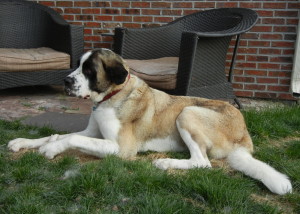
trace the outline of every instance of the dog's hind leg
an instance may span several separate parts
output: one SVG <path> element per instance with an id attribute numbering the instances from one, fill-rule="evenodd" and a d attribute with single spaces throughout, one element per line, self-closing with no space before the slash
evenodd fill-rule
<path id="1" fill-rule="evenodd" d="M 190 159 L 169 159 L 171 158 L 163 159 L 159 159 L 155 161 L 154 162 L 154 163 L 157 167 L 166 170 L 164 169 L 173 168 L 180 169 L 201 168 L 210 168 L 211 164 L 209 160 L 208 159 L 206 152 L 206 145 L 205 141 L 209 140 L 205 138 L 205 134 L 201 133 L 201 130 L 190 131 L 184 127 L 186 123 L 184 122 L 186 118 L 185 119 L 185 115 L 186 111 L 181 113 L 176 121 L 177 128 L 179 132 L 181 137 L 188 148 L 190 152 Z M 196 142 L 196 140 L 199 141 L 203 141 L 201 142 Z"/>

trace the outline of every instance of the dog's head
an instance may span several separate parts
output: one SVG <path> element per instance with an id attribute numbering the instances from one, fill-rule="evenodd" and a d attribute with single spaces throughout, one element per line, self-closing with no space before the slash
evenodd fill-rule
<path id="1" fill-rule="evenodd" d="M 79 67 L 73 72 L 68 76 L 64 79 L 65 85 L 65 90 L 68 95 L 74 95 L 78 97 L 88 98 L 91 97 L 95 101 L 99 101 L 104 96 L 109 93 L 117 87 L 125 82 L 128 74 L 128 69 L 125 64 L 123 59 L 121 57 L 110 50 L 106 49 L 95 49 L 97 50 L 90 51 L 86 53 L 81 57 Z"/>

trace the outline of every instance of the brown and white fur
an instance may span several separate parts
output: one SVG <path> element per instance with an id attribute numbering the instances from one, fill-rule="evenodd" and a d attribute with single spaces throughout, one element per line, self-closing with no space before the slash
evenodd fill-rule
<path id="1" fill-rule="evenodd" d="M 97 49 L 86 53 L 82 56 L 79 68 L 65 79 L 65 86 L 67 94 L 85 98 L 91 98 L 94 103 L 95 108 L 91 115 L 87 128 L 81 132 L 63 135 L 55 135 L 39 139 L 16 139 L 9 142 L 8 146 L 12 151 L 16 152 L 23 148 L 39 148 L 39 152 L 51 159 L 57 155 L 69 149 L 75 149 L 102 158 L 110 154 L 114 154 L 123 158 L 128 158 L 134 156 L 139 152 L 150 150 L 160 152 L 189 150 L 191 159 L 158 159 L 154 161 L 154 165 L 164 170 L 169 168 L 182 169 L 188 169 L 198 167 L 210 168 L 211 166 L 208 156 L 216 159 L 227 158 L 231 167 L 242 172 L 251 177 L 259 180 L 265 184 L 269 190 L 277 194 L 284 194 L 292 191 L 292 186 L 287 176 L 278 172 L 268 165 L 252 157 L 253 145 L 245 124 L 244 119 L 240 111 L 226 102 L 193 97 L 173 96 L 149 87 L 145 82 L 133 75 L 129 75 L 129 69 L 121 57 L 107 49 Z"/>

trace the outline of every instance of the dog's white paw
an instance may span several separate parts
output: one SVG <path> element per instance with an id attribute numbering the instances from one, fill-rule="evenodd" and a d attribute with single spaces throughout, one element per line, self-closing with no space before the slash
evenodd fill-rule
<path id="1" fill-rule="evenodd" d="M 40 147 L 39 149 L 39 153 L 45 156 L 45 157 L 49 159 L 53 159 L 58 153 L 59 155 L 59 152 L 55 144 L 57 143 L 49 143 L 45 145 Z"/>
<path id="2" fill-rule="evenodd" d="M 18 152 L 20 149 L 25 148 L 30 148 L 32 144 L 33 140 L 32 139 L 18 138 L 17 139 L 11 140 L 8 144 L 8 148 L 14 152 Z"/>
<path id="3" fill-rule="evenodd" d="M 56 141 L 57 142 L 52 142 L 40 147 L 39 149 L 39 153 L 45 156 L 46 158 L 51 159 L 52 159 L 57 155 L 65 151 L 66 149 L 63 144 Z"/>
<path id="4" fill-rule="evenodd" d="M 154 165 L 159 168 L 164 170 L 171 169 L 183 169 L 200 168 L 204 168 L 211 167 L 211 165 L 206 163 L 202 163 L 198 161 L 190 160 L 184 160 L 165 158 L 167 159 L 158 159 L 154 161 L 153 162 Z"/>

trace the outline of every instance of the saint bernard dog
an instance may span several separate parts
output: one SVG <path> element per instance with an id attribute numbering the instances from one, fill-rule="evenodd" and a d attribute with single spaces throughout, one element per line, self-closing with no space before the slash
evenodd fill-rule
<path id="1" fill-rule="evenodd" d="M 277 171 L 270 166 L 252 157 L 253 145 L 242 115 L 238 109 L 226 102 L 195 97 L 173 96 L 149 87 L 145 82 L 130 73 L 125 61 L 118 55 L 107 49 L 97 49 L 85 53 L 81 58 L 79 67 L 65 79 L 65 90 L 68 95 L 73 95 L 84 98 L 90 98 L 94 104 L 87 128 L 81 132 L 63 135 L 55 135 L 38 139 L 26 139 L 20 138 L 10 141 L 8 145 L 9 149 L 16 152 L 23 148 L 39 148 L 39 152 L 50 159 L 67 150 L 74 149 L 101 158 L 113 154 L 123 158 L 128 158 L 134 156 L 139 152 L 151 151 L 162 152 L 174 151 L 178 152 L 186 150 L 190 152 L 190 159 L 158 159 L 153 162 L 155 166 L 164 170 L 173 169 L 210 168 L 211 164 L 208 158 L 221 159 L 226 158 L 231 167 L 242 172 L 247 175 L 262 182 L 272 192 L 280 195 L 292 192 L 292 186 L 287 176 Z"/>

